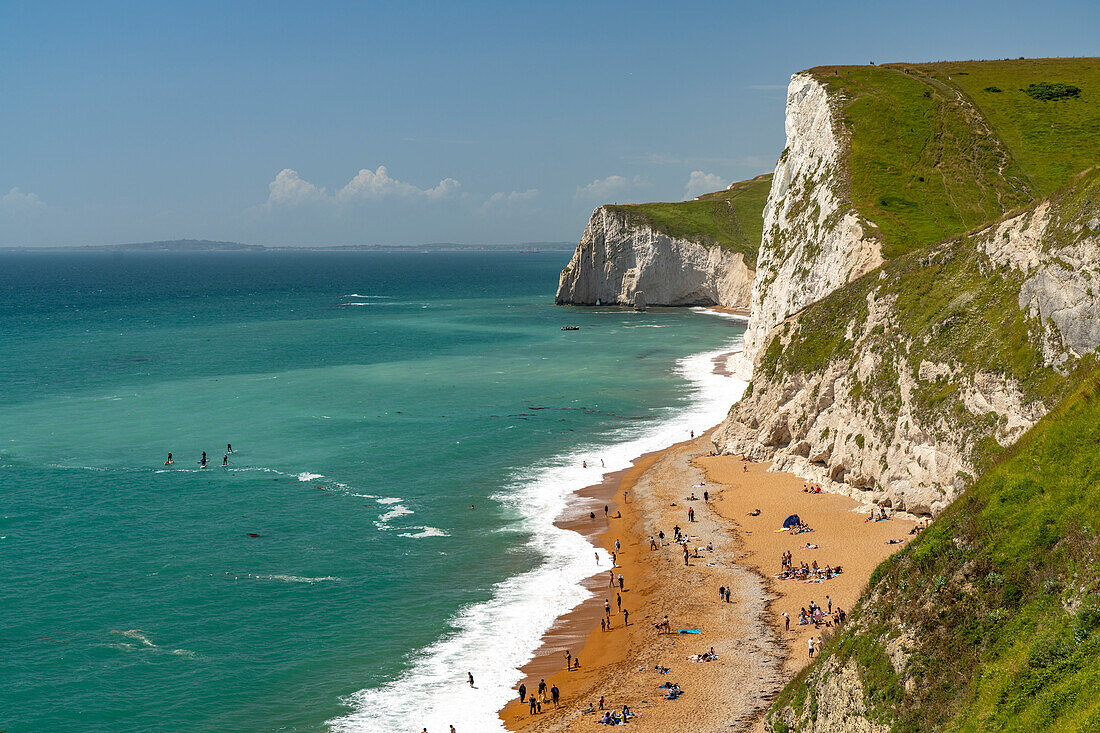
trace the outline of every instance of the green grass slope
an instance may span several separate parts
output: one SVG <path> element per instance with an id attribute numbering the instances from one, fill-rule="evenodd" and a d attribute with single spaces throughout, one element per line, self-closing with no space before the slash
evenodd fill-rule
<path id="1" fill-rule="evenodd" d="M 1100 59 L 1055 59 L 1051 60 L 959 62 L 955 63 L 815 68 L 809 71 L 841 99 L 839 118 L 848 142 L 848 192 L 854 207 L 877 227 L 887 259 L 962 233 L 1064 185 L 1073 175 L 1100 161 Z M 1081 88 L 1079 97 L 1053 101 L 1035 100 L 1018 90 L 1038 81 L 1064 82 Z M 988 87 L 1002 88 L 1000 93 L 982 91 Z"/>
<path id="2" fill-rule="evenodd" d="M 897 731 L 1072 731 L 1093 729 L 1100 719 L 1100 375 L 1094 373 L 1015 445 L 985 476 L 906 549 L 878 567 L 870 582 L 870 602 L 864 600 L 844 632 L 830 641 L 820 661 L 805 671 L 781 695 L 776 705 L 804 709 L 807 697 L 817 694 L 813 673 L 827 660 L 857 663 L 874 718 Z M 907 635 L 910 660 L 900 675 L 887 657 L 886 644 Z"/>
<path id="3" fill-rule="evenodd" d="M 729 189 L 703 195 L 691 201 L 626 205 L 607 205 L 607 209 L 623 214 L 632 222 L 650 227 L 671 237 L 717 245 L 743 254 L 746 264 L 754 270 L 763 230 L 763 211 L 769 193 L 772 177 L 770 173 L 742 182 L 734 183 Z"/>

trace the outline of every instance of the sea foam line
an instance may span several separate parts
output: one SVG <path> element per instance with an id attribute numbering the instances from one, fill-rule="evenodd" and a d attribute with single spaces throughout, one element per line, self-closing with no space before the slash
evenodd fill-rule
<path id="1" fill-rule="evenodd" d="M 446 730 L 505 731 L 497 712 L 515 696 L 512 690 L 522 676 L 518 670 L 532 657 L 555 620 L 591 596 L 581 582 L 609 566 L 610 557 L 578 533 L 555 526 L 554 520 L 575 497 L 575 492 L 598 481 L 602 474 L 627 468 L 636 457 L 671 445 L 722 421 L 732 403 L 739 399 L 748 383 L 714 373 L 713 360 L 737 346 L 733 345 L 680 359 L 674 370 L 691 384 L 689 406 L 672 412 L 663 420 L 623 426 L 616 434 L 621 441 L 611 445 L 588 445 L 516 474 L 510 485 L 493 497 L 520 515 L 522 529 L 532 535 L 527 546 L 546 558 L 540 566 L 496 584 L 490 600 L 461 609 L 451 622 L 454 631 L 411 656 L 408 670 L 395 680 L 353 694 L 346 700 L 353 712 L 328 722 L 332 730 L 341 733 L 389 733 L 400 730 Z M 602 459 L 607 466 L 597 470 L 581 468 L 581 459 L 592 461 Z M 466 672 L 474 674 L 477 687 L 471 690 L 466 681 Z M 593 550 L 600 554 L 600 566 L 593 565 Z"/>

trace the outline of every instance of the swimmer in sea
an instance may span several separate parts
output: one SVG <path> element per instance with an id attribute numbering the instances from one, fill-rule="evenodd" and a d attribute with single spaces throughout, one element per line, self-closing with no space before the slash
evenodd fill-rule
<path id="1" fill-rule="evenodd" d="M 167 460 L 166 460 L 164 465 L 172 465 L 173 463 L 173 456 L 171 452 L 169 452 L 168 455 Z"/>
<path id="2" fill-rule="evenodd" d="M 202 457 L 199 463 L 200 466 L 205 468 L 207 464 L 207 455 L 205 451 L 202 452 Z"/>

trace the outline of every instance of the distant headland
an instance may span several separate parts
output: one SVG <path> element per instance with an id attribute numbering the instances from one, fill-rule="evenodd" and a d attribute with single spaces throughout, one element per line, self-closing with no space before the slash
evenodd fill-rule
<path id="1" fill-rule="evenodd" d="M 573 251 L 575 244 L 568 242 L 532 242 L 505 244 L 430 243 L 417 245 L 369 245 L 291 246 L 278 247 L 225 241 L 179 239 L 159 241 L 104 245 L 62 246 L 12 246 L 0 247 L 0 251 L 39 252 L 278 252 L 282 251 L 385 252 L 397 252 L 424 253 L 450 251 L 530 252 L 551 251 Z"/>

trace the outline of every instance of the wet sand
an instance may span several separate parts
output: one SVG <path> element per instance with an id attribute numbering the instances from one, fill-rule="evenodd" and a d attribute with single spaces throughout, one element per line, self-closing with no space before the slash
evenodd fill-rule
<path id="1" fill-rule="evenodd" d="M 621 544 L 615 576 L 623 575 L 622 607 L 629 611 L 629 626 L 625 626 L 606 573 L 589 581 L 595 597 L 558 621 L 534 660 L 523 670 L 528 689 L 535 692 L 540 678 L 561 690 L 562 706 L 555 711 L 548 697 L 541 714 L 533 716 L 517 699 L 500 713 L 508 728 L 514 731 L 563 731 L 590 727 L 600 715 L 582 711 L 603 696 L 609 709 L 627 705 L 640 716 L 630 721 L 635 731 L 759 729 L 768 700 L 808 661 L 806 639 L 825 630 L 797 626 L 798 610 L 812 599 L 825 606 L 827 593 L 836 607 L 851 608 L 877 563 L 904 545 L 887 545 L 888 538 L 907 539 L 913 523 L 898 519 L 874 523 L 865 522 L 867 514 L 854 500 L 839 495 L 802 493 L 803 480 L 790 474 L 767 473 L 767 464 L 746 463 L 732 456 L 710 457 L 710 437 L 702 436 L 641 458 L 629 469 L 583 492 L 597 509 L 597 520 L 563 518 L 563 525 L 588 533 L 601 531 L 594 541 L 613 552 L 616 538 Z M 843 566 L 846 572 L 828 582 L 816 583 L 774 579 L 783 549 L 791 549 L 796 566 L 800 559 Z M 669 544 L 677 523 L 701 551 L 685 567 L 680 546 Z M 817 531 L 795 536 L 775 531 L 790 513 L 796 513 Z M 699 629 L 699 635 L 658 634 L 653 626 L 667 614 L 673 629 Z M 664 700 L 658 684 L 675 681 L 685 692 L 678 700 Z M 714 647 L 718 661 L 693 664 L 686 658 Z M 664 529 L 667 544 L 657 550 L 649 549 L 649 537 Z M 611 604 L 611 630 L 601 630 L 605 599 Z M 565 650 L 580 660 L 581 669 L 565 671 Z M 719 600 L 718 586 L 732 587 L 730 604 Z M 792 631 L 783 631 L 781 612 L 791 614 Z M 603 520 L 605 502 L 612 518 L 620 510 L 623 518 Z M 819 550 L 798 550 L 808 542 L 820 545 Z M 697 522 L 688 522 L 688 507 L 694 507 Z M 672 668 L 670 674 L 658 674 L 656 665 Z M 710 502 L 703 502 L 703 490 L 710 492 Z M 747 516 L 756 507 L 762 512 L 756 517 Z"/>

